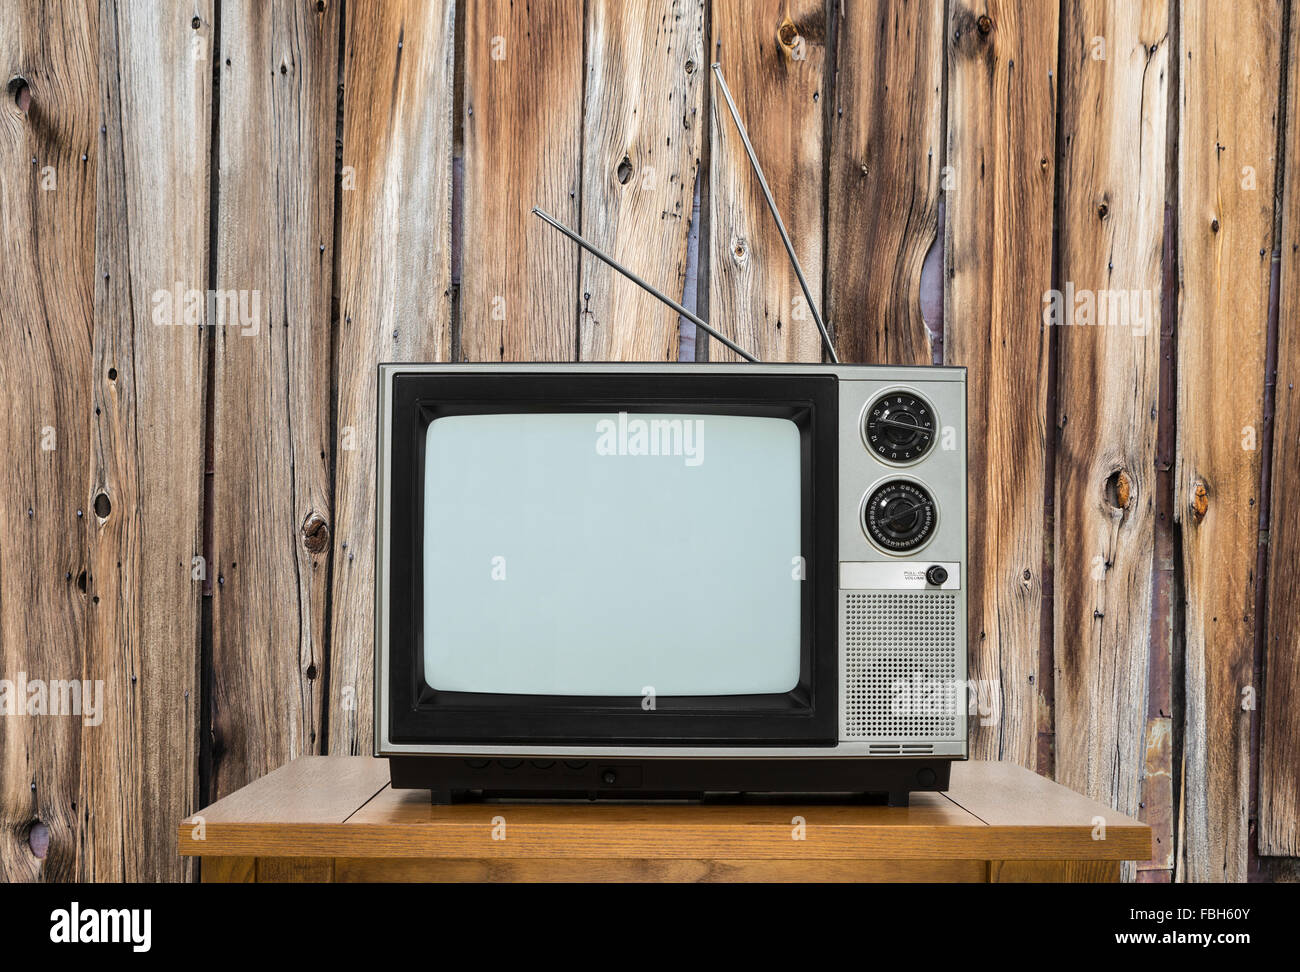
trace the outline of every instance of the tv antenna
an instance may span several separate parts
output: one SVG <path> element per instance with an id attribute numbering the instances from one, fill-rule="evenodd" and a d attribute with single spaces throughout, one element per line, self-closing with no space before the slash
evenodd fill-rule
<path id="1" fill-rule="evenodd" d="M 712 67 L 739 133 L 754 172 L 758 179 L 768 207 L 774 219 L 789 258 L 831 361 L 838 364 L 839 358 L 815 303 L 809 286 L 737 108 L 723 77 L 720 64 L 715 62 Z M 750 363 L 759 363 L 759 359 L 730 340 L 697 315 L 680 304 L 619 263 L 576 232 L 565 226 L 535 205 L 532 212 L 560 232 L 703 330 Z"/>
<path id="2" fill-rule="evenodd" d="M 701 318 L 620 264 L 610 256 L 539 208 L 535 206 L 532 212 L 598 258 L 622 274 L 630 280 L 692 322 L 736 353 L 751 363 L 760 363 L 758 359 L 713 328 Z"/>
<path id="3" fill-rule="evenodd" d="M 735 103 L 723 76 L 720 63 L 714 61 L 712 69 L 739 134 L 755 175 L 759 183 L 769 210 L 775 222 L 788 256 L 831 361 L 838 364 L 839 359 L 823 320 L 818 310 L 809 286 L 752 144 Z"/>

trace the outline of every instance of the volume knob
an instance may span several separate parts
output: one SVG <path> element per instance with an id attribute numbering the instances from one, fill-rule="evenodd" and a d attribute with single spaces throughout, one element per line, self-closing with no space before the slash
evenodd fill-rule
<path id="1" fill-rule="evenodd" d="M 926 580 L 928 584 L 936 587 L 941 586 L 948 580 L 948 573 L 945 567 L 941 565 L 931 565 L 926 572 Z"/>

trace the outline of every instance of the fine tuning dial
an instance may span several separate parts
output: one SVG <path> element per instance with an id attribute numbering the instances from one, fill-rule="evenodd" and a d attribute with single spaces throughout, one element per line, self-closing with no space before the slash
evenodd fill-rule
<path id="1" fill-rule="evenodd" d="M 892 391 L 874 400 L 865 415 L 864 436 L 867 446 L 880 458 L 893 463 L 910 463 L 920 460 L 932 447 L 935 435 L 935 419 L 929 404 L 918 395 L 905 391 Z"/>
<path id="2" fill-rule="evenodd" d="M 866 500 L 863 509 L 863 526 L 870 537 L 879 547 L 890 552 L 903 553 L 917 549 L 929 539 L 934 529 L 937 519 L 934 501 L 926 489 L 914 482 L 900 479 L 886 482 L 875 489 Z"/>

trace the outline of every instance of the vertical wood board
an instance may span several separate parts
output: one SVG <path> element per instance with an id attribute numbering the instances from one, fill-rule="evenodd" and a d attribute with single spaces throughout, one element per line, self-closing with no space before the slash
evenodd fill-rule
<path id="1" fill-rule="evenodd" d="M 709 76 L 703 48 L 704 0 L 591 0 L 586 9 L 586 54 L 581 201 L 582 235 L 674 300 L 681 300 L 686 281 L 688 240 L 703 128 L 702 93 Z M 678 315 L 590 254 L 582 254 L 580 272 L 580 356 L 583 360 L 672 361 L 678 358 Z"/>
<path id="2" fill-rule="evenodd" d="M 1044 535 L 1049 338 L 1042 320 L 1042 297 L 1050 290 L 1053 235 L 1056 70 L 1058 6 L 1050 2 L 971 4 L 951 0 L 948 18 L 947 156 L 952 187 L 946 194 L 945 251 L 945 363 L 968 367 L 969 508 L 980 512 L 968 523 L 968 597 L 969 677 L 980 684 L 980 692 L 997 701 L 995 715 L 972 720 L 972 758 L 1009 760 L 1033 768 L 1037 761 L 1038 688 Z"/>
<path id="3" fill-rule="evenodd" d="M 843 361 L 906 365 L 931 363 L 933 352 L 921 305 L 921 272 L 928 253 L 936 243 L 943 148 L 942 106 L 944 6 L 942 0 L 841 2 L 838 11 L 833 112 L 830 119 L 827 243 L 827 316 L 834 322 L 839 355 Z"/>
<path id="4" fill-rule="evenodd" d="M 0 717 L 0 881 L 76 879 L 84 821 L 78 807 L 81 742 L 86 729 L 76 714 L 52 715 L 51 702 L 72 699 L 60 688 L 43 702 L 31 689 L 82 680 L 87 616 L 93 609 L 83 578 L 87 569 L 86 480 L 90 468 L 91 352 L 95 295 L 95 173 L 100 153 L 98 80 L 98 12 L 96 7 L 15 2 L 0 5 L 0 73 L 10 86 L 0 105 L 0 275 L 4 293 L 0 303 L 0 414 L 0 453 L 6 458 L 0 477 L 0 676 L 10 682 L 6 714 Z M 49 842 L 34 840 L 32 830 L 46 827 Z"/>
<path id="5" fill-rule="evenodd" d="M 83 835 L 82 880 L 159 881 L 187 878 L 193 866 L 176 853 L 173 817 L 193 810 L 197 798 L 200 700 L 200 601 L 205 573 L 202 536 L 207 334 L 204 330 L 209 259 L 209 182 L 214 24 L 211 4 L 177 10 L 165 4 L 105 2 L 101 10 L 100 77 L 103 151 L 98 169 L 96 317 L 93 345 L 90 492 L 88 502 L 90 611 L 85 678 L 105 681 L 103 723 L 84 734 L 80 805 L 90 824 Z"/>
<path id="6" fill-rule="evenodd" d="M 339 314 L 336 359 L 337 413 L 334 440 L 335 469 L 332 589 L 330 593 L 328 748 L 334 754 L 366 754 L 372 750 L 375 583 L 374 572 L 377 364 L 389 361 L 447 361 L 451 354 L 451 233 L 454 4 L 449 0 L 394 0 L 370 7 L 348 6 L 344 57 L 343 158 L 338 269 Z"/>
<path id="7" fill-rule="evenodd" d="M 1068 7 L 1063 26 L 1060 103 L 1062 158 L 1058 295 L 1048 308 L 1058 339 L 1055 571 L 1056 779 L 1124 813 L 1137 815 L 1146 763 L 1146 693 L 1151 620 L 1156 498 L 1156 437 L 1159 415 L 1161 263 L 1166 185 L 1169 14 L 1165 0 L 1118 6 L 1096 0 Z"/>
<path id="8" fill-rule="evenodd" d="M 583 64 L 583 0 L 536 0 L 527 4 L 490 0 L 465 6 L 464 95 L 464 197 L 462 217 L 462 271 L 460 299 L 460 351 L 468 361 L 572 361 L 577 354 L 578 246 L 531 214 L 535 205 L 571 229 L 580 226 Z"/>
<path id="9" fill-rule="evenodd" d="M 1188 2 L 1181 5 L 1180 50 L 1178 408 L 1175 513 L 1181 528 L 1185 592 L 1185 709 L 1181 879 L 1198 881 L 1239 881 L 1246 879 L 1251 712 L 1243 703 L 1245 690 L 1253 688 L 1253 647 L 1263 399 L 1279 88 L 1282 5 L 1278 0 L 1253 0 L 1234 5 L 1232 17 L 1223 17 L 1215 4 Z"/>
<path id="10" fill-rule="evenodd" d="M 712 7 L 711 58 L 720 64 L 819 309 L 823 309 L 824 216 L 823 141 L 827 20 L 824 5 L 814 0 L 714 0 Z M 709 315 L 712 326 L 763 361 L 821 361 L 821 339 L 722 94 L 710 78 L 709 267 Z M 734 361 L 739 357 L 716 341 L 709 343 L 710 361 Z"/>
<path id="11" fill-rule="evenodd" d="M 241 1 L 222 4 L 218 195 L 216 213 L 216 289 L 243 302 L 238 316 L 228 312 L 214 322 L 215 353 L 213 559 L 212 796 L 219 797 L 318 745 L 332 496 L 330 486 L 331 301 L 338 26 L 336 5 L 269 6 Z"/>

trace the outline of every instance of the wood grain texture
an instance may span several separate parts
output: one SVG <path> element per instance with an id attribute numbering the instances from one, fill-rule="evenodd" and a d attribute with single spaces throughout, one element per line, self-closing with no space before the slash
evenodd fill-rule
<path id="1" fill-rule="evenodd" d="M 870 883 L 925 882 L 984 883 L 988 866 L 983 861 L 918 861 L 914 860 L 826 861 L 781 860 L 759 861 L 715 859 L 677 860 L 635 859 L 492 860 L 472 859 L 384 859 L 340 858 L 335 861 L 334 880 L 339 883 L 406 882 L 501 883 L 514 882 L 581 883 L 642 882 L 671 883 L 719 883 L 742 882 L 786 883 Z"/>
<path id="2" fill-rule="evenodd" d="M 368 789 L 381 779 L 374 760 L 361 757 L 328 757 L 300 760 L 179 824 L 181 854 L 203 856 L 502 859 L 630 859 L 862 861 L 873 860 L 1142 860 L 1150 855 L 1151 828 L 1013 764 L 961 764 L 950 794 L 915 793 L 908 808 L 867 805 L 519 804 L 464 804 L 432 806 L 425 790 Z"/>
<path id="3" fill-rule="evenodd" d="M 298 857 L 296 858 L 258 858 L 256 865 L 256 883 L 332 883 L 334 879 L 334 862 L 333 858 Z"/>
<path id="4" fill-rule="evenodd" d="M 1001 718 L 995 726 L 972 720 L 972 756 L 1000 758 L 1035 767 L 1039 695 L 1037 685 L 1041 631 L 1048 368 L 1048 338 L 1041 321 L 1042 297 L 1051 287 L 1055 132 L 1054 124 L 1058 5 L 1046 2 L 974 4 L 953 0 L 949 4 L 947 147 L 953 189 L 946 194 L 945 247 L 945 363 L 968 367 L 968 450 L 970 507 L 981 512 L 968 523 L 969 677 L 994 686 L 1001 696 Z"/>
<path id="5" fill-rule="evenodd" d="M 212 794 L 222 796 L 293 757 L 317 748 L 322 704 L 318 676 L 323 666 L 330 523 L 331 282 L 338 27 L 338 5 L 266 5 L 249 1 L 222 5 L 218 199 L 216 213 L 216 288 L 258 297 L 259 313 L 250 325 L 217 324 L 215 332 L 215 484 L 212 510 L 213 572 Z"/>
<path id="6" fill-rule="evenodd" d="M 1300 17 L 1293 5 L 1290 18 L 1287 112 L 1285 120 L 1284 187 L 1280 250 L 1280 294 L 1269 541 L 1264 693 L 1260 712 L 1258 842 L 1259 854 L 1300 858 L 1300 716 L 1294 701 L 1300 697 L 1300 614 L 1294 592 L 1300 581 L 1300 506 L 1294 499 L 1300 492 L 1300 106 L 1300 66 Z"/>
<path id="7" fill-rule="evenodd" d="M 460 349 L 464 361 L 572 361 L 577 353 L 578 247 L 530 213 L 535 205 L 572 229 L 580 224 L 583 64 L 583 0 L 535 0 L 527 4 L 489 0 L 465 5 L 463 136 L 464 140 L 463 265 L 460 296 Z"/>
<path id="8" fill-rule="evenodd" d="M 83 737 L 80 806 L 91 822 L 82 837 L 82 880 L 162 881 L 188 878 L 190 867 L 177 855 L 169 817 L 197 805 L 200 690 L 200 599 L 207 566 L 201 561 L 207 338 L 202 319 L 185 320 L 186 296 L 207 291 L 209 178 L 213 49 L 212 4 L 179 10 L 162 3 L 111 3 L 102 7 L 100 79 L 104 129 L 98 176 L 96 235 L 99 265 L 92 371 L 88 383 L 94 399 L 91 442 L 88 588 L 91 600 L 85 677 L 105 681 L 105 721 Z"/>
<path id="9" fill-rule="evenodd" d="M 659 289 L 680 301 L 685 287 L 690 225 L 703 128 L 702 91 L 709 78 L 703 42 L 704 1 L 700 0 L 596 0 L 586 5 L 586 51 L 581 204 L 582 235 Z M 675 361 L 678 357 L 678 315 L 590 254 L 582 253 L 580 271 L 579 355 L 582 360 Z"/>
<path id="10" fill-rule="evenodd" d="M 344 130 L 338 270 L 339 316 L 336 350 L 337 410 L 334 441 L 335 469 L 332 585 L 330 595 L 328 746 L 333 753 L 364 754 L 371 751 L 373 726 L 374 569 L 377 364 L 388 361 L 447 361 L 451 355 L 451 169 L 453 105 L 454 3 L 404 0 L 366 6 L 348 5 L 344 57 Z"/>
<path id="11" fill-rule="evenodd" d="M 182 822 L 180 832 L 187 845 L 202 842 L 194 826 L 245 821 L 285 820 L 301 823 L 342 823 L 389 784 L 388 761 L 367 757 L 305 756 L 294 760 L 224 797 Z"/>
<path id="12" fill-rule="evenodd" d="M 1120 5 L 1093 0 L 1065 7 L 1060 72 L 1061 179 L 1058 299 L 1043 308 L 1056 334 L 1058 357 L 1054 579 L 1056 780 L 1126 813 L 1137 816 L 1147 764 L 1146 705 L 1153 591 L 1156 497 L 1156 440 L 1159 416 L 1161 263 L 1166 189 L 1169 12 L 1165 0 Z M 1168 746 L 1156 750 L 1169 760 Z"/>
<path id="13" fill-rule="evenodd" d="M 953 765 L 950 787 L 945 796 L 990 827 L 1003 828 L 1069 828 L 1074 835 L 1103 845 L 1112 842 L 1122 843 L 1128 853 L 1136 846 L 1139 859 L 1145 859 L 1150 849 L 1150 828 L 1115 809 L 1010 762 L 962 762 Z M 1053 859 L 1084 857 L 1120 859 L 1123 854 L 1044 855 Z"/>
<path id="14" fill-rule="evenodd" d="M 937 235 L 943 129 L 944 0 L 839 2 L 837 21 L 834 96 L 829 143 L 827 316 L 835 322 L 838 352 L 843 361 L 891 364 L 931 364 L 933 352 L 921 306 L 921 270 Z"/>
<path id="15" fill-rule="evenodd" d="M 819 309 L 823 309 L 824 110 L 827 27 L 825 7 L 815 0 L 714 0 L 711 8 L 712 58 L 720 63 Z M 821 361 L 821 339 L 724 99 L 714 83 L 710 97 L 709 227 L 709 323 L 762 361 Z M 741 360 L 717 341 L 708 344 L 710 361 Z"/>
<path id="16" fill-rule="evenodd" d="M 0 477 L 0 676 L 11 682 L 0 722 L 0 882 L 76 879 L 82 830 L 77 800 L 81 741 L 87 729 L 79 716 L 44 714 L 17 685 L 18 679 L 70 682 L 93 676 L 83 673 L 85 631 L 92 605 L 77 579 L 87 569 L 86 478 L 91 461 L 87 419 L 91 413 L 91 348 L 95 290 L 95 172 L 101 148 L 98 132 L 98 8 L 13 1 L 0 6 L 0 77 L 26 81 L 27 108 L 13 86 L 0 104 L 0 207 L 5 231 L 0 236 L 0 337 L 5 349 L 0 358 L 0 451 L 6 457 Z M 27 836 L 36 822 L 49 828 L 45 856 L 38 859 Z"/>
<path id="17" fill-rule="evenodd" d="M 1243 704 L 1243 692 L 1253 686 L 1253 651 L 1260 456 L 1270 263 L 1273 240 L 1273 187 L 1281 72 L 1280 53 L 1282 6 L 1277 0 L 1254 0 L 1234 5 L 1232 18 L 1222 17 L 1215 5 L 1197 2 L 1181 5 L 1179 172 L 1179 212 L 1178 431 L 1174 510 L 1182 529 L 1182 558 L 1185 574 L 1185 746 L 1180 875 L 1185 880 L 1238 881 L 1246 877 L 1251 713 Z"/>
<path id="18" fill-rule="evenodd" d="M 252 857 L 211 857 L 202 862 L 200 869 L 202 883 L 232 883 L 247 884 L 256 883 L 257 875 L 257 859 Z"/>
<path id="19" fill-rule="evenodd" d="M 988 883 L 1114 883 L 1120 880 L 1120 861 L 990 861 L 988 871 Z"/>

